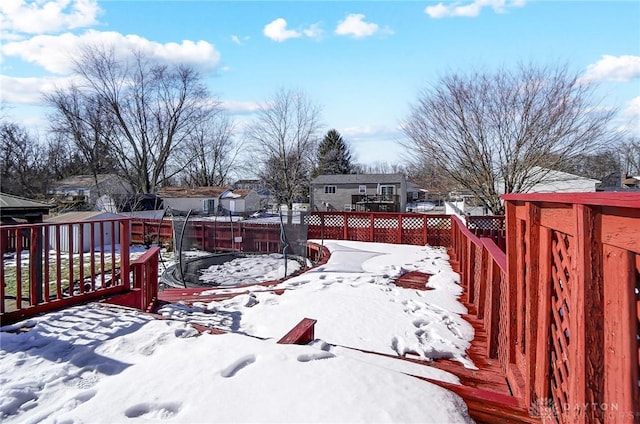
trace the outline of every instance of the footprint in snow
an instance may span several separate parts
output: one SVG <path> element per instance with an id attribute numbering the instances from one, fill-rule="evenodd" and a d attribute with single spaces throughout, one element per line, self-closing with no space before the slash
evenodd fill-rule
<path id="1" fill-rule="evenodd" d="M 326 351 L 310 354 L 303 354 L 298 356 L 297 359 L 300 362 L 307 362 L 324 359 L 334 358 L 335 356 L 334 354 Z"/>
<path id="2" fill-rule="evenodd" d="M 399 356 L 403 356 L 404 355 L 406 351 L 405 347 L 405 343 L 403 339 L 395 336 L 392 339 L 391 347 Z"/>
<path id="3" fill-rule="evenodd" d="M 181 408 L 181 404 L 176 402 L 167 402 L 163 403 L 143 403 L 135 405 L 126 409 L 124 413 L 127 418 L 143 418 L 151 420 L 162 420 L 171 418 L 179 412 Z"/>
<path id="4" fill-rule="evenodd" d="M 253 355 L 248 355 L 238 359 L 233 363 L 229 366 L 223 369 L 220 373 L 223 378 L 229 378 L 235 376 L 235 374 L 244 368 L 256 361 L 256 356 L 252 354 Z"/>

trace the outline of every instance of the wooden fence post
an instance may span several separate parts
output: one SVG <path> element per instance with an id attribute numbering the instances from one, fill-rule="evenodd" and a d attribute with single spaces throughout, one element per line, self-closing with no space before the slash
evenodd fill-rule
<path id="1" fill-rule="evenodd" d="M 602 262 L 599 217 L 592 208 L 581 204 L 574 204 L 573 208 L 576 226 L 575 231 L 571 275 L 572 279 L 570 288 L 571 302 L 570 337 L 570 374 L 569 409 L 567 418 L 575 422 L 595 422 L 600 411 L 595 407 L 602 403 L 604 397 L 603 370 L 604 366 L 602 347 L 604 343 L 603 316 L 603 305 Z"/>
<path id="2" fill-rule="evenodd" d="M 527 202 L 525 207 L 526 213 L 526 240 L 527 249 L 525 258 L 526 268 L 526 274 L 524 277 L 524 292 L 525 306 L 523 319 L 525 320 L 522 327 L 524 333 L 524 351 L 525 367 L 524 371 L 525 387 L 524 399 L 526 406 L 530 406 L 534 399 L 534 391 L 533 386 L 535 379 L 535 373 L 538 333 L 537 335 L 538 325 L 528 325 L 528 323 L 538 323 L 538 299 L 540 284 L 539 272 L 540 244 L 540 210 L 536 203 L 531 202 Z"/>
<path id="3" fill-rule="evenodd" d="M 604 344 L 602 348 L 604 355 L 604 405 L 612 415 L 611 422 L 620 422 L 637 420 L 640 413 L 640 396 L 638 382 L 640 378 L 638 374 L 639 362 L 636 338 L 638 333 L 638 314 L 635 297 L 636 271 L 635 255 L 630 251 L 604 244 L 603 254 L 604 302 Z"/>
<path id="4" fill-rule="evenodd" d="M 536 347 L 536 359 L 534 365 L 535 378 L 533 386 L 534 392 L 534 398 L 532 401 L 544 402 L 551 397 L 549 389 L 549 382 L 551 377 L 550 368 L 550 345 L 549 341 L 550 333 L 551 311 L 551 252 L 552 238 L 550 229 L 540 227 L 538 256 L 537 260 L 539 265 L 537 286 L 538 294 L 538 323 Z"/>
<path id="5" fill-rule="evenodd" d="M 348 217 L 346 212 L 342 212 L 343 220 L 343 240 L 348 240 Z"/>

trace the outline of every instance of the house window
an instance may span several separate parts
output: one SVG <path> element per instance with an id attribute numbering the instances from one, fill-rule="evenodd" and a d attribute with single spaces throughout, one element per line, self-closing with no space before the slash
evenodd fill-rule
<path id="1" fill-rule="evenodd" d="M 359 194 L 366 194 L 366 185 L 359 185 Z"/>
<path id="2" fill-rule="evenodd" d="M 391 196 L 394 195 L 394 191 L 395 187 L 393 186 L 380 186 L 380 194 L 385 196 L 387 195 Z"/>
<path id="3" fill-rule="evenodd" d="M 327 194 L 335 194 L 336 192 L 336 186 L 325 186 L 324 189 L 324 193 Z"/>
<path id="4" fill-rule="evenodd" d="M 419 199 L 419 192 L 416 191 L 412 193 L 412 197 L 414 201 L 415 200 Z"/>

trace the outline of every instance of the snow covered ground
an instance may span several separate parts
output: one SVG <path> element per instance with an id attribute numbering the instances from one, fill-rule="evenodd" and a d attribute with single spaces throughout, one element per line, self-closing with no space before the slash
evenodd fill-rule
<path id="1" fill-rule="evenodd" d="M 332 253 L 329 263 L 278 284 L 285 292 L 278 296 L 257 285 L 253 291 L 226 301 L 165 307 L 161 312 L 171 320 L 161 321 L 130 309 L 100 304 L 74 307 L 0 329 L 0 419 L 4 422 L 75 422 L 96 423 L 165 421 L 179 423 L 218 422 L 470 422 L 464 402 L 451 392 L 407 375 L 411 374 L 456 383 L 457 377 L 433 368 L 364 352 L 357 349 L 393 354 L 408 353 L 425 358 L 448 357 L 473 367 L 465 352 L 473 336 L 473 328 L 459 317 L 466 310 L 457 300 L 461 290 L 442 250 L 425 247 L 334 241 L 324 241 Z M 279 345 L 275 342 L 304 317 L 317 319 L 316 341 L 307 346 Z M 418 291 L 393 286 L 392 279 L 413 269 L 435 274 L 428 283 L 434 290 Z M 225 335 L 200 334 L 189 325 L 189 321 L 214 325 L 233 332 Z M 232 292 L 239 289 L 228 288 L 215 290 Z"/>

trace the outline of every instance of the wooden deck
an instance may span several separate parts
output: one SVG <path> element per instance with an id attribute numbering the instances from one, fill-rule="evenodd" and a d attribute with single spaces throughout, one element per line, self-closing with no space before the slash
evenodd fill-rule
<path id="1" fill-rule="evenodd" d="M 361 351 L 369 353 L 436 368 L 456 375 L 462 384 L 457 385 L 413 375 L 412 376 L 440 386 L 456 393 L 464 399 L 468 406 L 470 415 L 477 423 L 538 423 L 541 419 L 530 416 L 529 411 L 521 401 L 511 393 L 507 381 L 497 360 L 487 358 L 487 336 L 481 321 L 470 315 L 463 316 L 475 329 L 475 336 L 468 353 L 478 370 L 469 369 L 457 362 L 446 360 L 426 361 L 409 356 L 401 357 L 373 351 Z M 196 302 L 203 303 L 228 299 L 250 292 L 247 290 L 238 290 L 237 286 L 233 292 L 229 292 L 230 287 L 211 288 L 175 288 L 167 289 L 159 293 L 159 304 L 178 302 L 189 304 Z M 415 290 L 431 290 L 428 286 L 429 274 L 413 271 L 403 275 L 394 282 L 399 287 Z M 308 330 L 311 322 L 316 320 L 304 319 L 305 327 L 301 329 L 299 324 L 280 340 L 286 341 L 293 333 L 297 334 Z M 285 290 L 272 288 L 278 282 L 273 281 L 257 284 L 264 287 L 264 291 L 281 295 Z M 467 301 L 468 295 L 464 292 L 460 300 L 468 309 L 471 305 Z M 211 331 L 208 327 L 199 326 L 198 331 Z M 219 334 L 224 332 L 214 328 L 213 333 Z M 457 265 L 454 261 L 451 266 L 456 270 Z M 246 286 L 256 287 L 255 284 Z"/>

